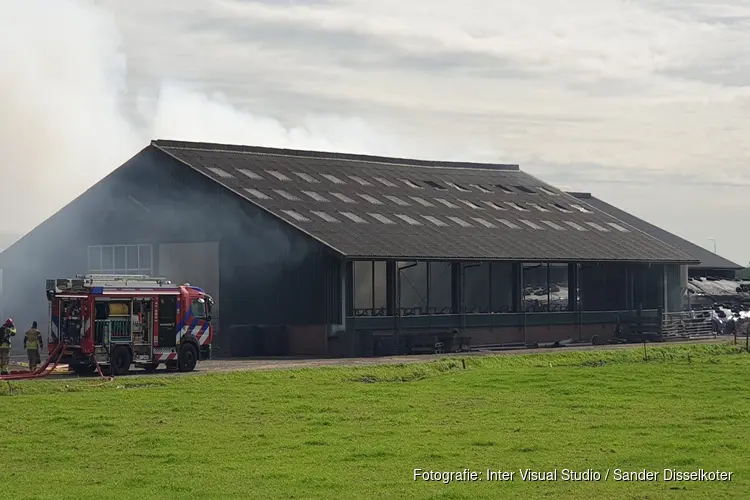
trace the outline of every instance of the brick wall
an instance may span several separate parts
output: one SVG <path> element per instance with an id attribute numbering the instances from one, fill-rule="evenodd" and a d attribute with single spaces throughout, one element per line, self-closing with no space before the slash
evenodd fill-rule
<path id="1" fill-rule="evenodd" d="M 288 342 L 289 356 L 327 356 L 327 338 L 326 327 L 322 325 L 308 325 L 306 326 L 287 326 Z"/>

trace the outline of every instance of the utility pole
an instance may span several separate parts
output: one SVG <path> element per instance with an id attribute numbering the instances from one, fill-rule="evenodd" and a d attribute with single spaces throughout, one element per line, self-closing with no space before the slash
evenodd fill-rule
<path id="1" fill-rule="evenodd" d="M 716 240 L 713 238 L 709 238 L 708 240 L 713 242 L 713 253 L 717 254 L 716 253 Z"/>

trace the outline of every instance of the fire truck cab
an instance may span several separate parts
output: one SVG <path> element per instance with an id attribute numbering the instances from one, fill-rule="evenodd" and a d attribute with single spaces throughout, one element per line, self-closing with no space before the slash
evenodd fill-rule
<path id="1" fill-rule="evenodd" d="M 200 288 L 189 284 L 175 285 L 165 278 L 140 275 L 77 275 L 76 278 L 51 279 L 46 281 L 46 291 L 49 304 L 49 330 L 48 349 L 51 354 L 62 341 L 66 346 L 60 363 L 69 365 L 70 369 L 79 374 L 94 373 L 97 361 L 103 370 L 115 375 L 128 374 L 132 364 L 152 372 L 162 365 L 185 372 L 192 371 L 199 360 L 210 359 L 213 330 L 211 323 L 212 298 Z"/>

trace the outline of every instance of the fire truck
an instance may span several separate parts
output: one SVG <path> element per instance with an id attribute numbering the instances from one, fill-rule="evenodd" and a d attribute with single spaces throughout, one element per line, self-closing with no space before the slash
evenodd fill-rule
<path id="1" fill-rule="evenodd" d="M 199 360 L 210 359 L 213 330 L 211 323 L 212 298 L 203 289 L 189 284 L 175 285 L 165 278 L 142 275 L 77 275 L 76 278 L 51 279 L 46 281 L 46 291 L 49 304 L 50 332 L 47 344 L 50 355 L 62 349 L 60 361 L 77 374 L 92 374 L 98 367 L 112 375 L 125 375 L 133 365 L 153 372 L 163 363 L 169 368 L 185 372 L 193 371 Z"/>

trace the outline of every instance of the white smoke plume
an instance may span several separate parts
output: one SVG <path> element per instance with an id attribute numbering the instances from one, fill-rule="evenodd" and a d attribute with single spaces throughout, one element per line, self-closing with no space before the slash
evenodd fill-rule
<path id="1" fill-rule="evenodd" d="M 393 154 L 404 149 L 394 140 L 374 131 L 363 120 L 326 116 L 307 117 L 299 124 L 288 127 L 271 117 L 259 116 L 232 108 L 222 96 L 197 94 L 178 82 L 161 82 L 151 92 L 156 99 L 132 95 L 126 87 L 127 66 L 116 24 L 111 14 L 91 1 L 75 0 L 3 0 L 0 4 L 0 191 L 6 212 L 0 220 L 0 240 L 4 234 L 22 235 L 68 203 L 156 138 L 232 143 L 381 154 Z M 126 101 L 139 103 L 133 113 L 126 113 Z"/>

